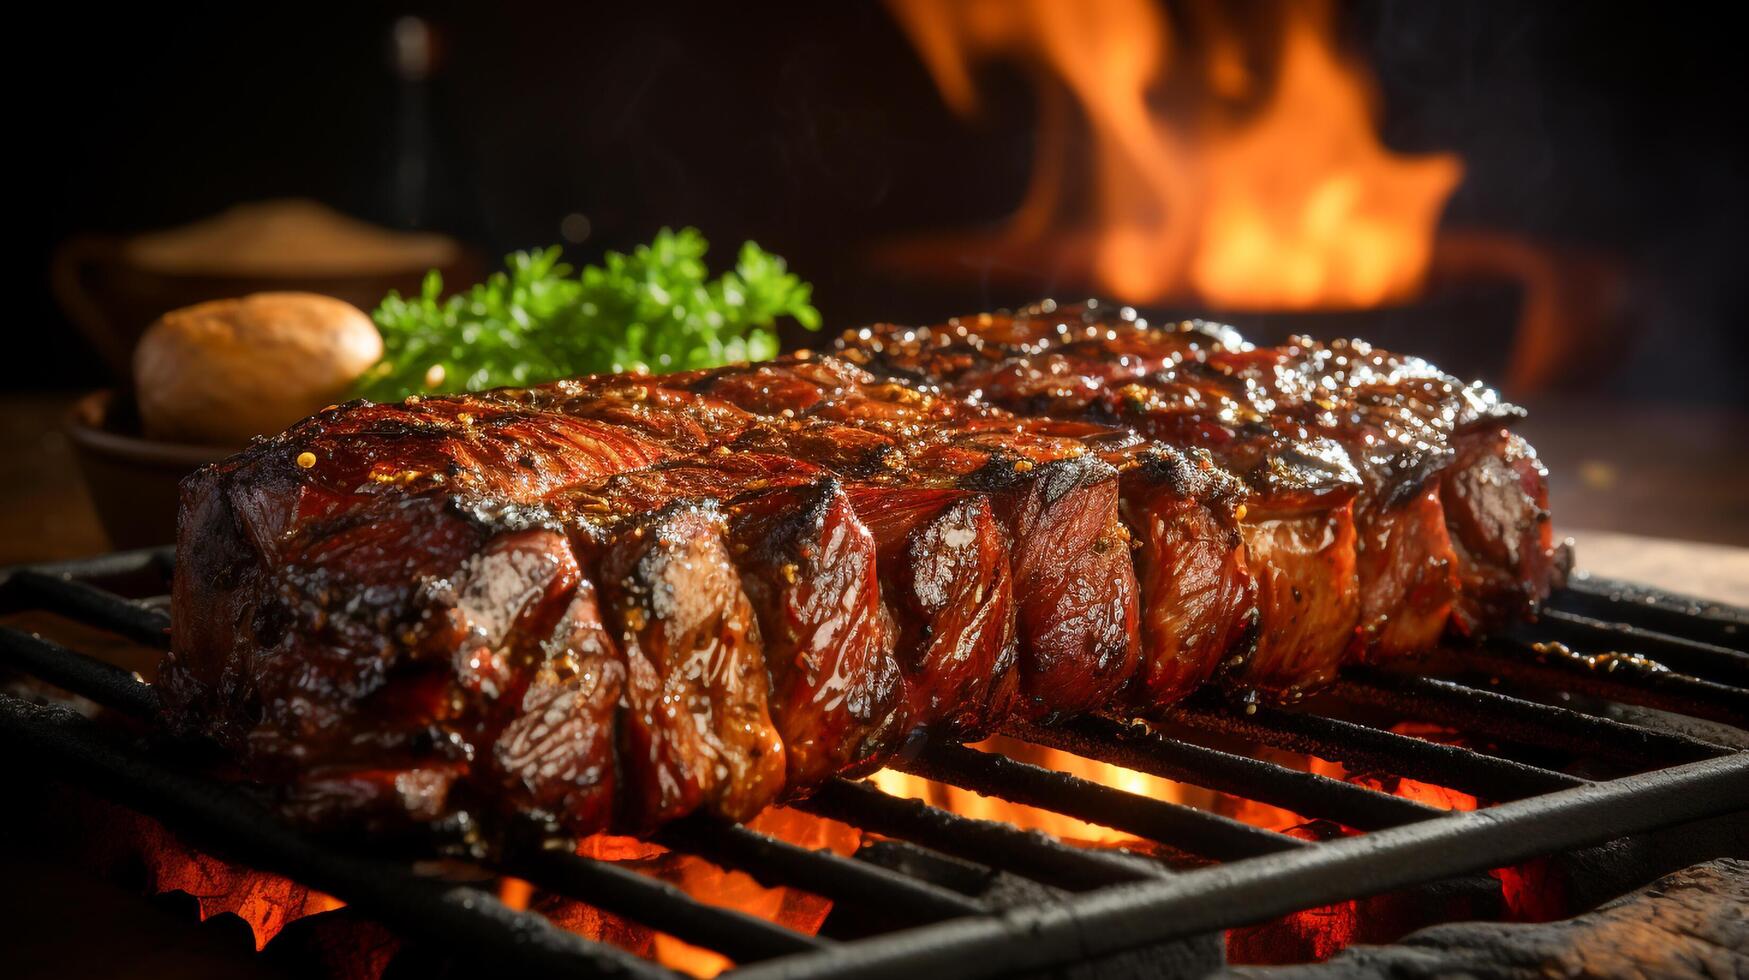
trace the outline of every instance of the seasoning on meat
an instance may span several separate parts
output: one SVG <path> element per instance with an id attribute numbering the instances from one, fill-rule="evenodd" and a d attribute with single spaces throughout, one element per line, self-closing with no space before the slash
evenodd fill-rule
<path id="1" fill-rule="evenodd" d="M 1147 718 L 1209 682 L 1291 698 L 1329 681 L 1344 663 L 1401 656 L 1444 637 L 1482 633 L 1532 612 L 1566 571 L 1550 537 L 1544 469 L 1508 425 L 1520 414 L 1491 391 L 1358 341 L 1255 348 L 1228 329 L 1192 323 L 1152 327 L 1125 311 L 1045 306 L 920 328 L 881 325 L 847 333 L 832 352 L 669 376 L 599 376 L 522 389 L 334 407 L 193 476 L 183 485 L 171 652 L 160 681 L 173 726 L 220 742 L 306 822 L 391 828 L 466 814 L 480 822 L 519 813 L 566 832 L 644 832 L 696 810 L 738 820 L 840 774 L 869 771 L 914 735 L 974 740 L 1012 717 L 1041 721 L 1091 711 Z"/>

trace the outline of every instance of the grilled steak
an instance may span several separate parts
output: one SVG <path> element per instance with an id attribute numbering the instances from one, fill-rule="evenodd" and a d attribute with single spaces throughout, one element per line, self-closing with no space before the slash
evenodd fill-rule
<path id="1" fill-rule="evenodd" d="M 1460 626 L 1484 629 L 1546 593 L 1553 553 L 1542 470 L 1528 446 L 1505 435 L 1502 426 L 1522 413 L 1482 385 L 1462 383 L 1418 359 L 1378 351 L 1363 343 L 1297 341 L 1281 348 L 1254 348 L 1227 328 L 1192 322 L 1156 330 L 1117 310 L 1108 317 L 1094 305 L 1064 310 L 1048 306 L 1012 315 L 983 315 L 924 329 L 884 325 L 847 333 L 838 343 L 842 355 L 881 374 L 904 377 L 1017 413 L 1086 420 L 1122 427 L 1173 446 L 1204 448 L 1252 491 L 1241 527 L 1254 576 L 1261 632 L 1247 680 L 1263 688 L 1288 691 L 1321 683 L 1348 657 L 1388 657 L 1428 646 L 1439 638 L 1456 603 Z"/>
<path id="2" fill-rule="evenodd" d="M 1526 615 L 1563 573 L 1550 540 L 1543 472 L 1530 449 L 1505 428 L 1517 410 L 1420 362 L 1355 343 L 1254 348 L 1226 329 L 1187 325 L 1159 328 L 1091 306 L 952 321 L 933 328 L 874 327 L 844 335 L 833 357 L 801 353 L 768 363 L 657 377 L 601 376 L 531 388 L 333 408 L 188 479 L 183 491 L 172 647 L 161 681 L 171 723 L 226 745 L 303 820 L 391 828 L 447 818 L 526 815 L 568 832 L 644 832 L 696 810 L 738 820 L 835 775 L 869 770 L 914 735 L 975 739 L 1010 718 L 1038 720 L 1095 711 L 1147 717 L 1210 681 L 1288 697 L 1328 681 L 1345 661 L 1393 656 Z"/>

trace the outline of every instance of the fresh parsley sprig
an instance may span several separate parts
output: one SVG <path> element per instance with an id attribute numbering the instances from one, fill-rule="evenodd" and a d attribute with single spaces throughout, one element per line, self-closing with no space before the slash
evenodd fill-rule
<path id="1" fill-rule="evenodd" d="M 379 401 L 397 400 L 409 394 L 482 390 L 600 372 L 685 370 L 768 358 L 778 353 L 777 321 L 787 316 L 811 331 L 820 327 L 820 315 L 811 304 L 811 287 L 788 270 L 783 260 L 746 241 L 733 269 L 711 280 L 705 258 L 709 244 L 695 228 L 676 232 L 664 228 L 649 245 L 637 246 L 630 255 L 608 252 L 600 266 L 587 266 L 577 273 L 559 260 L 559 247 L 508 256 L 505 269 L 464 292 L 444 300 L 440 274 L 429 272 L 418 295 L 406 298 L 392 291 L 372 315 L 384 340 L 384 358 L 359 380 L 358 394 Z"/>

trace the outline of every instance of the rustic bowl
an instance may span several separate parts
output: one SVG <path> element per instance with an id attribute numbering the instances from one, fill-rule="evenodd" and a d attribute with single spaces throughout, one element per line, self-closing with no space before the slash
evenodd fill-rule
<path id="1" fill-rule="evenodd" d="M 103 528 L 115 549 L 130 549 L 174 542 L 179 482 L 199 467 L 236 453 L 241 447 L 190 445 L 148 439 L 142 435 L 132 398 L 112 390 L 101 390 L 77 400 L 65 420 L 65 428 Z"/>

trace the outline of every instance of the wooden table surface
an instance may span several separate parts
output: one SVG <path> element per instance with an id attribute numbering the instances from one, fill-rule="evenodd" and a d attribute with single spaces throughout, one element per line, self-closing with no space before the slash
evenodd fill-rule
<path id="1" fill-rule="evenodd" d="M 1558 532 L 1575 538 L 1580 567 L 1593 573 L 1657 585 L 1666 589 L 1749 606 L 1749 444 L 1749 417 L 1724 413 L 1563 403 L 1533 404 L 1531 418 L 1519 428 L 1548 462 Z M 75 395 L 69 393 L 0 395 L 0 565 L 97 554 L 108 548 L 60 424 Z"/>

